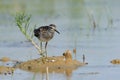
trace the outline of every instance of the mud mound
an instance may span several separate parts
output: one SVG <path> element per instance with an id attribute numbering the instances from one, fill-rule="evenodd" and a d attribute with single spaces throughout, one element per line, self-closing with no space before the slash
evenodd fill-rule
<path id="1" fill-rule="evenodd" d="M 113 64 L 120 64 L 120 59 L 114 59 L 110 62 Z"/>
<path id="2" fill-rule="evenodd" d="M 0 74 L 4 74 L 5 75 L 10 74 L 8 75 L 13 74 L 15 69 L 12 67 L 10 67 L 0 66 Z"/>
<path id="3" fill-rule="evenodd" d="M 67 70 L 68 71 L 74 70 L 75 69 L 79 67 L 80 66 L 82 66 L 86 64 L 81 62 L 80 62 L 76 60 L 73 60 L 71 54 L 72 53 L 68 50 L 62 55 L 64 56 L 54 56 L 45 58 L 44 56 L 44 58 L 40 58 L 32 60 L 27 61 L 22 63 L 18 65 L 17 64 L 17 68 L 18 68 L 29 71 L 34 72 L 44 72 L 42 73 L 46 72 L 46 68 L 50 69 L 49 70 L 49 72 L 54 72 L 52 71 L 59 72 L 63 72 Z"/>

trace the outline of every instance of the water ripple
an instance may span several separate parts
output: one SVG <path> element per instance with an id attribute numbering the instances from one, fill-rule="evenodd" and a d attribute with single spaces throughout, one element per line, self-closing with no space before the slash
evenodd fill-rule
<path id="1" fill-rule="evenodd" d="M 31 47 L 33 45 L 28 41 L 26 41 L 14 42 L 13 42 L 4 41 L 0 42 L 0 47 Z"/>

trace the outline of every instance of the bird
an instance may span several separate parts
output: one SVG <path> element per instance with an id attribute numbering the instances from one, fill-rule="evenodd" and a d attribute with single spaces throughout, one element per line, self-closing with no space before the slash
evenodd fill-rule
<path id="1" fill-rule="evenodd" d="M 61 33 L 56 29 L 56 25 L 55 24 L 51 24 L 47 26 L 42 26 L 36 29 L 34 29 L 34 36 L 38 38 L 40 41 L 40 46 L 42 51 L 42 42 L 45 42 L 45 46 L 46 58 L 47 56 L 47 50 L 46 50 L 48 42 L 49 41 L 54 37 L 55 32 L 57 32 L 59 34 Z"/>

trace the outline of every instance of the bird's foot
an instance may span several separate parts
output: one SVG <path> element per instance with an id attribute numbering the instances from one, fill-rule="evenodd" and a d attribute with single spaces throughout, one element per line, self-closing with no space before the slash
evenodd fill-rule
<path id="1" fill-rule="evenodd" d="M 42 57 L 46 57 L 46 51 L 45 50 L 41 50 L 41 53 L 40 54 Z"/>

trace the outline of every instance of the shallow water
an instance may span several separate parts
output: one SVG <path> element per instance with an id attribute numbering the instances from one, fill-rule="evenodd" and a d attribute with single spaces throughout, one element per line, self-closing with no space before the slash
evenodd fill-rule
<path id="1" fill-rule="evenodd" d="M 63 52 L 68 49 L 73 50 L 74 47 L 75 49 L 75 43 L 76 41 L 77 53 L 77 60 L 82 61 L 82 55 L 84 54 L 86 57 L 86 61 L 89 64 L 74 71 L 73 71 L 71 76 L 66 76 L 65 73 L 56 73 L 54 72 L 49 74 L 49 80 L 73 80 L 77 79 L 86 80 L 94 80 L 92 79 L 99 80 L 103 79 L 110 80 L 119 80 L 120 78 L 119 76 L 120 72 L 120 65 L 113 65 L 109 62 L 113 59 L 116 58 L 120 58 L 119 52 L 120 54 L 120 42 L 119 44 L 120 38 L 120 34 L 119 30 L 120 20 L 119 14 L 120 14 L 119 8 L 120 8 L 119 4 L 120 2 L 119 0 L 111 1 L 113 0 L 101 0 L 97 1 L 91 0 L 76 0 L 72 1 L 62 0 L 43 1 L 42 4 L 39 0 L 31 1 L 25 0 L 18 1 L 20 0 L 11 0 L 11 2 L 3 0 L 0 0 L 0 54 L 0 58 L 1 58 L 5 56 L 15 60 L 25 61 L 39 57 L 37 50 L 28 42 L 24 36 L 15 25 L 14 18 L 15 12 L 18 11 L 27 10 L 25 11 L 32 15 L 31 22 L 31 26 L 35 25 L 36 23 L 37 27 L 38 27 L 42 25 L 48 25 L 51 23 L 53 23 L 57 25 L 57 29 L 60 31 L 60 35 L 56 33 L 54 37 L 48 44 L 48 54 L 49 56 L 56 55 L 62 55 Z M 44 80 L 46 79 L 45 74 L 37 73 L 37 74 L 17 69 L 14 74 L 13 76 L 7 75 L 8 76 L 2 75 L 0 75 L 0 80 Z M 95 19 L 95 23 L 95 27 L 93 23 Z M 36 42 L 38 42 L 36 38 L 34 38 Z M 32 4 L 33 6 L 30 5 Z"/>

